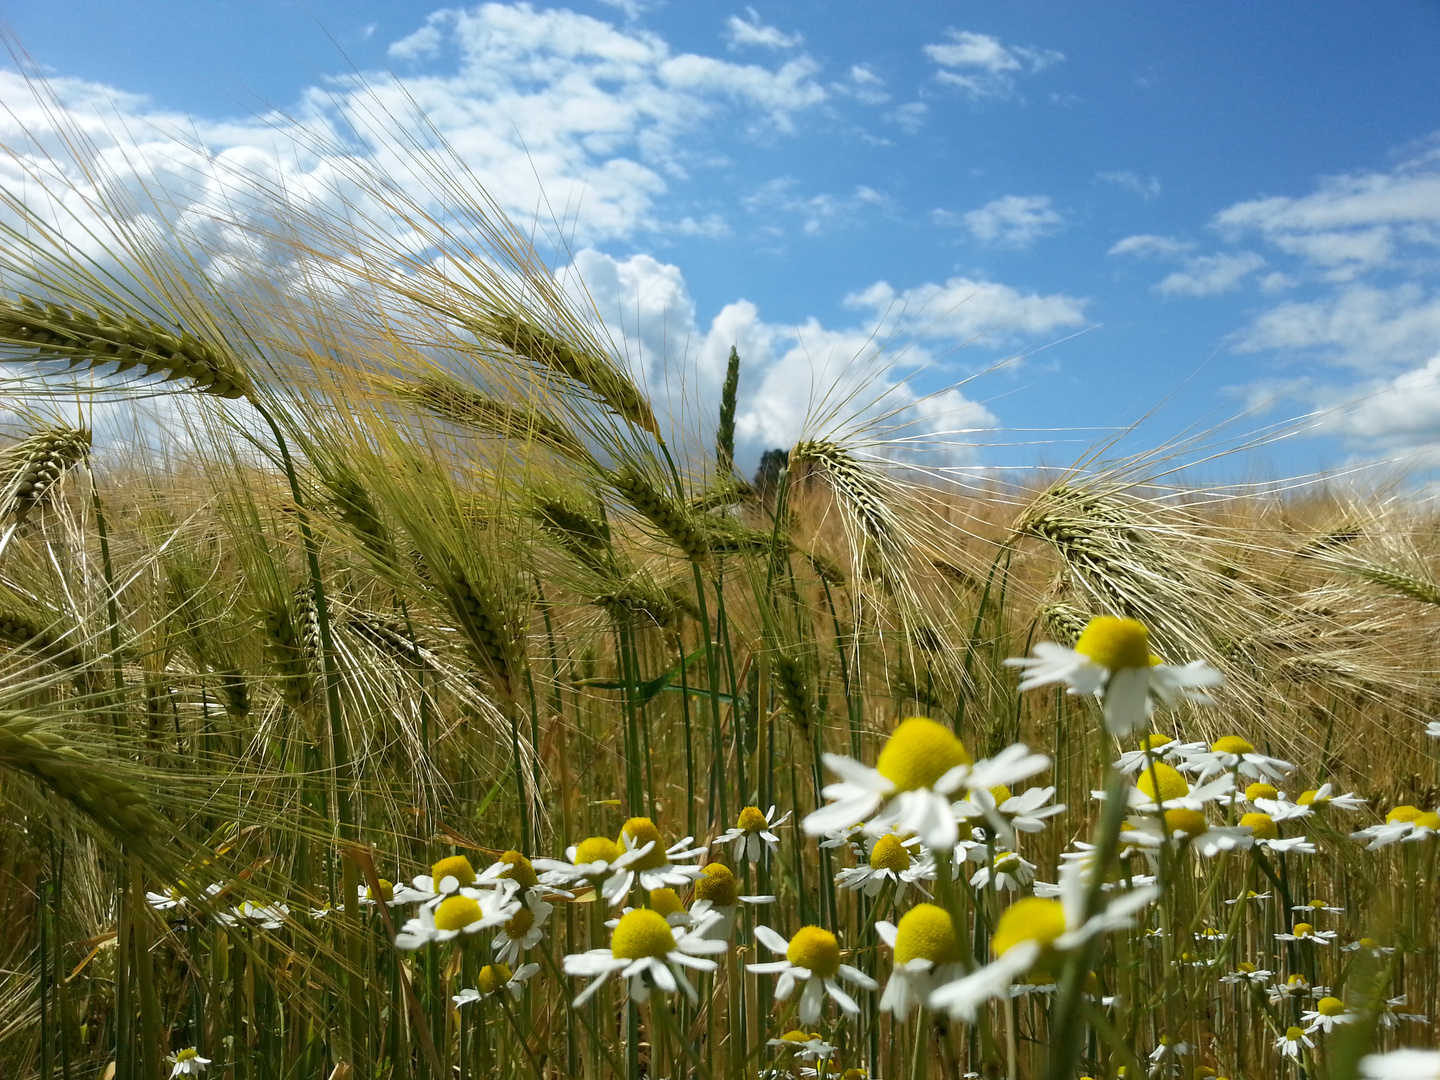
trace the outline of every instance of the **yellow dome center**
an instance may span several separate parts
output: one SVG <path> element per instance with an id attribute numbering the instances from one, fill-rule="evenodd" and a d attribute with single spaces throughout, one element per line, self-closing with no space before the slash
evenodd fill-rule
<path id="1" fill-rule="evenodd" d="M 476 874 L 470 862 L 465 856 L 458 855 L 439 860 L 432 867 L 432 881 L 437 888 L 444 877 L 454 877 L 458 882 L 460 886 L 468 886 L 474 882 Z"/>
<path id="2" fill-rule="evenodd" d="M 1422 811 L 1413 805 L 1404 804 L 1393 808 L 1386 814 L 1386 823 L 1407 823 L 1412 822 L 1421 815 Z"/>
<path id="3" fill-rule="evenodd" d="M 1327 996 L 1320 999 L 1316 1007 L 1317 1012 L 1324 1016 L 1339 1016 L 1346 1010 L 1343 1001 L 1333 996 Z"/>
<path id="4" fill-rule="evenodd" d="M 635 817 L 628 820 L 622 828 L 620 844 L 624 844 L 624 838 L 628 837 L 634 849 L 642 847 L 647 843 L 653 843 L 653 847 L 647 854 L 630 864 L 630 868 L 638 871 L 653 870 L 665 865 L 667 860 L 657 827 L 649 817 Z"/>
<path id="5" fill-rule="evenodd" d="M 1008 787 L 1002 784 L 989 789 L 989 793 L 994 801 L 997 807 L 1002 805 L 1012 797 L 1012 792 Z"/>
<path id="6" fill-rule="evenodd" d="M 943 775 L 955 766 L 972 764 L 972 759 L 964 746 L 948 727 L 927 718 L 913 717 L 904 720 L 896 727 L 878 756 L 876 768 L 881 775 L 893 782 L 898 792 L 929 788 Z"/>
<path id="7" fill-rule="evenodd" d="M 175 1056 L 176 1063 L 188 1061 L 198 1058 L 198 1050 L 191 1048 L 186 1048 L 177 1052 Z"/>
<path id="8" fill-rule="evenodd" d="M 1136 782 L 1137 788 L 1153 801 L 1162 802 L 1181 797 L 1189 793 L 1190 787 L 1181 774 L 1171 766 L 1163 762 L 1156 761 L 1150 763 L 1141 772 Z M 1157 798 L 1156 783 L 1157 779 L 1159 793 Z"/>
<path id="9" fill-rule="evenodd" d="M 898 873 L 909 868 L 911 861 L 910 852 L 895 834 L 886 834 L 877 839 L 871 851 L 869 859 L 871 867 L 878 870 L 883 869 Z"/>
<path id="10" fill-rule="evenodd" d="M 1297 800 L 1297 804 L 1310 806 L 1315 804 L 1318 796 L 1318 789 L 1308 789 L 1300 794 Z M 1320 802 L 1329 802 L 1328 798 Z"/>
<path id="11" fill-rule="evenodd" d="M 757 806 L 746 806 L 740 811 L 736 827 L 748 833 L 760 832 L 768 827 L 768 823 L 763 812 Z"/>
<path id="12" fill-rule="evenodd" d="M 594 836 L 581 841 L 576 847 L 574 861 L 578 864 L 585 864 L 602 861 L 608 864 L 614 862 L 622 852 L 620 847 L 615 841 L 603 836 Z"/>
<path id="13" fill-rule="evenodd" d="M 508 965 L 502 964 L 487 965 L 482 968 L 477 977 L 477 988 L 483 994 L 487 996 L 504 987 L 512 977 L 512 972 Z"/>
<path id="14" fill-rule="evenodd" d="M 1417 816 L 1414 820 L 1412 824 L 1418 828 L 1427 828 L 1433 830 L 1440 830 L 1440 814 L 1433 812 L 1426 812 Z"/>
<path id="15" fill-rule="evenodd" d="M 458 931 L 479 920 L 483 916 L 477 900 L 469 897 L 456 895 L 448 897 L 439 904 L 434 917 L 436 929 L 446 931 Z"/>
<path id="16" fill-rule="evenodd" d="M 367 886 L 365 895 L 367 899 L 376 900 L 387 903 L 393 899 L 394 893 L 394 884 L 385 878 L 378 879 L 379 892 L 378 897 L 374 888 Z"/>
<path id="17" fill-rule="evenodd" d="M 716 907 L 731 907 L 738 903 L 738 891 L 733 874 L 727 866 L 719 863 L 707 863 L 702 869 L 703 876 L 695 882 L 695 895 L 697 899 L 707 900 Z"/>
<path id="18" fill-rule="evenodd" d="M 611 951 L 616 958 L 634 960 L 649 957 L 663 957 L 675 949 L 675 939 L 671 928 L 662 915 L 650 909 L 635 909 L 623 915 L 613 933 Z"/>
<path id="19" fill-rule="evenodd" d="M 1313 925 L 1305 922 L 1297 922 L 1293 928 L 1292 933 L 1296 938 L 1311 936 L 1314 931 Z"/>
<path id="20" fill-rule="evenodd" d="M 508 869 L 500 873 L 500 878 L 514 880 L 527 889 L 538 887 L 538 878 L 529 858 L 515 850 L 509 850 L 501 855 L 499 861 L 508 865 Z"/>
<path id="21" fill-rule="evenodd" d="M 1173 737 L 1159 732 L 1153 732 L 1140 738 L 1139 743 L 1140 750 L 1154 751 L 1173 742 Z"/>
<path id="22" fill-rule="evenodd" d="M 1245 790 L 1245 798 L 1249 801 L 1253 802 L 1258 799 L 1276 800 L 1278 796 L 1278 791 L 1271 783 L 1257 782 L 1249 785 Z"/>
<path id="23" fill-rule="evenodd" d="M 1261 839 L 1276 839 L 1278 835 L 1278 827 L 1269 814 L 1262 813 L 1246 813 L 1240 819 L 1240 826 L 1249 826 L 1254 837 Z"/>
<path id="24" fill-rule="evenodd" d="M 1287 1028 L 1285 1037 L 1288 1041 L 1297 1042 L 1303 1038 L 1304 1032 L 1300 1027 L 1291 1025 Z"/>
<path id="25" fill-rule="evenodd" d="M 950 915 L 938 905 L 923 903 L 915 906 L 899 920 L 894 951 L 895 964 L 903 964 L 916 959 L 928 960 L 936 964 L 959 962 L 963 957 Z"/>
<path id="26" fill-rule="evenodd" d="M 1230 735 L 1216 740 L 1211 747 L 1213 752 L 1238 755 L 1254 753 L 1254 745 L 1240 736 Z"/>
<path id="27" fill-rule="evenodd" d="M 840 951 L 835 934 L 816 926 L 806 926 L 796 933 L 789 942 L 786 957 L 794 965 L 809 969 L 814 975 L 824 978 L 832 978 L 837 974 L 840 962 Z"/>
<path id="28" fill-rule="evenodd" d="M 671 888 L 661 888 L 651 890 L 649 896 L 651 909 L 663 917 L 684 911 L 684 906 L 675 890 Z"/>
<path id="29" fill-rule="evenodd" d="M 1097 664 L 1112 671 L 1126 669 L 1148 668 L 1151 664 L 1148 631 L 1144 625 L 1136 620 L 1100 615 L 1090 621 L 1076 642 L 1075 651 L 1085 656 Z"/>
<path id="30" fill-rule="evenodd" d="M 1189 838 L 1198 837 L 1207 831 L 1208 825 L 1203 812 L 1182 808 L 1169 810 L 1164 813 L 1165 832 L 1172 837 L 1178 831 Z"/>
<path id="31" fill-rule="evenodd" d="M 533 928 L 535 921 L 535 915 L 529 907 L 521 907 L 504 925 L 504 929 L 507 935 L 513 939 L 521 938 Z"/>
<path id="32" fill-rule="evenodd" d="M 992 950 L 998 957 L 1022 942 L 1034 941 L 1046 948 L 1065 932 L 1066 924 L 1063 908 L 1059 900 L 1034 897 L 1028 897 L 1016 901 L 1000 915 L 992 940 Z"/>

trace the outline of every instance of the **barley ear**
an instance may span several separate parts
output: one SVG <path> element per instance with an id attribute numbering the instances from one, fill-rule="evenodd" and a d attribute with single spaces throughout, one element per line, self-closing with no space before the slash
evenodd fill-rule
<path id="1" fill-rule="evenodd" d="M 723 385 L 716 441 L 716 457 L 719 474 L 723 477 L 733 472 L 735 448 L 735 420 L 740 364 L 740 358 L 737 350 L 733 345 L 728 358 L 726 377 Z"/>
<path id="2" fill-rule="evenodd" d="M 578 438 L 560 421 L 533 407 L 506 403 L 493 399 L 450 378 L 433 374 L 412 383 L 395 382 L 391 386 L 400 396 L 410 399 L 450 422 L 475 427 L 505 439 L 525 444 L 538 443 L 572 460 L 583 463 L 590 461 L 590 456 Z"/>
<path id="3" fill-rule="evenodd" d="M 611 485 L 635 510 L 648 520 L 692 561 L 701 561 L 707 556 L 709 548 L 707 538 L 689 509 L 664 493 L 639 471 L 631 466 L 625 466 L 610 475 Z"/>
<path id="4" fill-rule="evenodd" d="M 91 447 L 91 433 L 88 429 L 57 425 L 40 430 L 0 452 L 0 517 L 21 524 L 33 509 L 47 498 L 63 474 L 88 457 Z"/>

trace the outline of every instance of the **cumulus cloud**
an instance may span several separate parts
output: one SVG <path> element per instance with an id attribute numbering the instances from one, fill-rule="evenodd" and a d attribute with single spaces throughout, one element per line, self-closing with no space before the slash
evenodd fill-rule
<path id="1" fill-rule="evenodd" d="M 1345 393 L 1348 400 L 1334 400 L 1335 394 L 1326 395 L 1332 400 L 1321 402 L 1326 412 L 1321 428 L 1371 448 L 1394 449 L 1433 447 L 1440 435 L 1440 353 L 1421 365 L 1389 379 L 1366 383 Z"/>
<path id="2" fill-rule="evenodd" d="M 1195 245 L 1172 237 L 1149 234 L 1136 234 L 1121 239 L 1108 250 L 1108 255 L 1132 255 L 1145 258 L 1175 259 L 1183 256 L 1193 249 Z"/>
<path id="3" fill-rule="evenodd" d="M 940 67 L 935 76 L 940 82 L 960 88 L 973 100 L 988 98 L 1007 99 L 1017 96 L 1017 77 L 1032 75 L 1063 60 L 1065 55 L 1057 51 L 1020 46 L 1007 46 L 997 38 L 985 34 L 949 29 L 944 42 L 923 45 L 922 52 Z"/>
<path id="4" fill-rule="evenodd" d="M 1143 178 L 1131 171 L 1107 171 L 1098 173 L 1094 176 L 1096 181 L 1109 184 L 1132 193 L 1147 201 L 1161 195 L 1161 184 L 1157 177 L 1151 176 Z"/>
<path id="5" fill-rule="evenodd" d="M 1053 234 L 1063 227 L 1064 217 L 1054 209 L 1048 196 L 1020 196 L 1010 195 L 994 200 L 975 210 L 969 211 L 962 216 L 963 224 L 975 238 L 983 243 L 1015 248 L 1027 248 L 1040 238 Z"/>
<path id="6" fill-rule="evenodd" d="M 1354 282 L 1331 294 L 1311 300 L 1288 302 L 1263 313 L 1235 337 L 1235 345 L 1242 351 L 1310 352 L 1327 361 L 1361 369 L 1390 369 L 1417 361 L 1433 352 L 1440 343 L 1440 295 L 1414 282 L 1388 289 Z"/>
<path id="7" fill-rule="evenodd" d="M 845 297 L 847 307 L 872 310 L 879 322 L 896 332 L 922 339 L 962 342 L 977 341 L 996 348 L 1029 338 L 1040 338 L 1084 323 L 1085 301 L 1062 296 L 1045 296 L 1024 292 L 1000 283 L 957 276 L 941 284 L 929 283 L 897 292 L 888 282 L 881 281 Z"/>
<path id="8" fill-rule="evenodd" d="M 728 18 L 726 25 L 726 36 L 732 48 L 751 46 L 773 49 L 792 49 L 802 44 L 803 38 L 799 33 L 788 34 L 773 26 L 764 24 L 755 8 L 747 7 L 748 20 L 733 15 Z"/>
<path id="9" fill-rule="evenodd" d="M 1212 296 L 1233 290 L 1248 276 L 1266 264 L 1266 260 L 1255 252 L 1241 252 L 1198 256 L 1187 259 L 1182 270 L 1171 273 L 1156 286 L 1156 292 L 1166 295 Z"/>

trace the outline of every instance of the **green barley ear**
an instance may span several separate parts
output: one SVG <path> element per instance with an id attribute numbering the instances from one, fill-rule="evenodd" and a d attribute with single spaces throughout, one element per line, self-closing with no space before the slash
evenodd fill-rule
<path id="1" fill-rule="evenodd" d="M 691 497 L 686 503 L 691 509 L 702 512 L 711 512 L 750 501 L 754 496 L 754 489 L 739 476 L 731 474 L 721 476 L 714 485 Z"/>
<path id="2" fill-rule="evenodd" d="M 47 498 L 63 474 L 87 458 L 91 449 L 91 432 L 87 429 L 56 425 L 40 430 L 0 452 L 0 518 L 6 518 L 16 524 L 22 523 L 33 509 Z"/>
<path id="3" fill-rule="evenodd" d="M 57 613 L 27 599 L 7 587 L 0 586 L 0 640 L 16 647 L 29 649 L 56 666 L 67 669 L 82 666 L 86 659 L 79 641 L 78 628 Z"/>
<path id="4" fill-rule="evenodd" d="M 723 385 L 716 441 L 716 457 L 719 474 L 723 477 L 732 473 L 734 469 L 735 437 L 735 417 L 737 400 L 740 360 L 737 350 L 733 345 L 728 358 L 726 377 Z"/>
<path id="5" fill-rule="evenodd" d="M 149 319 L 116 313 L 100 307 L 88 311 L 56 304 L 44 304 L 23 295 L 18 301 L 0 297 L 0 351 L 17 354 L 17 360 L 66 360 L 71 367 L 115 364 L 115 374 L 138 368 L 146 375 L 164 374 L 166 381 L 185 380 L 206 393 L 231 400 L 251 395 L 252 385 L 230 356 L 186 331 L 177 332 Z"/>
<path id="6" fill-rule="evenodd" d="M 593 505 L 589 505 L 565 491 L 535 489 L 528 493 L 526 512 L 540 527 L 543 533 L 585 568 L 598 572 L 606 573 L 616 560 L 608 524 Z"/>
<path id="7" fill-rule="evenodd" d="M 133 846 L 147 846 L 163 834 L 160 821 L 139 792 L 115 776 L 104 762 L 86 755 L 32 717 L 10 712 L 0 712 L 0 767 L 28 776 L 42 787 L 75 807 L 118 840 Z"/>
<path id="8" fill-rule="evenodd" d="M 413 382 L 395 382 L 390 385 L 393 391 L 453 423 L 475 427 L 505 439 L 525 444 L 538 443 L 574 461 L 588 462 L 590 457 L 580 440 L 560 421 L 531 406 L 508 404 L 494 399 L 446 376 L 432 374 Z"/>
<path id="9" fill-rule="evenodd" d="M 1039 613 L 1040 620 L 1044 628 L 1055 640 L 1068 646 L 1073 646 L 1092 618 L 1089 614 L 1071 605 L 1059 601 L 1041 606 Z"/>
<path id="10" fill-rule="evenodd" d="M 511 314 L 491 311 L 484 319 L 472 322 L 469 328 L 539 368 L 554 372 L 587 389 L 596 401 L 640 429 L 662 439 L 659 426 L 650 406 L 641 392 L 619 365 L 607 357 L 598 356 L 571 344 L 560 337 Z"/>
<path id="11" fill-rule="evenodd" d="M 455 616 L 473 659 L 501 697 L 514 702 L 524 683 L 527 623 L 516 597 L 469 572 L 459 561 L 451 558 L 441 566 L 430 565 L 429 569 L 441 594 Z"/>
<path id="12" fill-rule="evenodd" d="M 265 655 L 283 698 L 290 708 L 302 712 L 314 699 L 316 687 L 313 667 L 305 644 L 309 635 L 302 630 L 291 603 L 282 598 L 270 597 L 263 602 L 259 614 L 264 633 L 263 640 Z"/>
<path id="13" fill-rule="evenodd" d="M 634 467 L 626 466 L 609 475 L 612 486 L 634 509 L 649 521 L 692 561 L 701 561 L 707 556 L 709 548 L 707 538 L 689 509 L 663 492 Z"/>
<path id="14" fill-rule="evenodd" d="M 771 667 L 775 692 L 789 718 L 804 735 L 809 736 L 814 718 L 814 707 L 804 661 L 789 651 L 777 651 L 771 655 Z"/>

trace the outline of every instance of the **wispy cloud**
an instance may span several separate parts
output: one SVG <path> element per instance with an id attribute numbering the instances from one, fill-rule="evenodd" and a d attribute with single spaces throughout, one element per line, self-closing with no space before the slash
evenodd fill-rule
<path id="1" fill-rule="evenodd" d="M 785 33 L 775 26 L 764 24 L 755 8 L 747 8 L 748 20 L 733 15 L 728 18 L 726 25 L 726 35 L 731 48 L 746 47 L 759 47 L 771 49 L 792 49 L 803 43 L 803 37 L 798 33 Z"/>
<path id="2" fill-rule="evenodd" d="M 972 99 L 994 98 L 1003 99 L 1017 96 L 1017 77 L 1032 75 L 1063 60 L 1065 55 L 1057 51 L 1026 46 L 1007 46 L 995 37 L 980 33 L 951 29 L 946 32 L 946 41 L 922 46 L 923 53 L 940 67 L 935 76 L 940 82 L 963 89 Z"/>
<path id="3" fill-rule="evenodd" d="M 1171 259 L 1182 257 L 1195 247 L 1194 243 L 1180 240 L 1172 237 L 1150 234 L 1136 234 L 1121 239 L 1108 250 L 1109 255 L 1133 255 L 1137 257 Z"/>
<path id="4" fill-rule="evenodd" d="M 1064 225 L 1063 215 L 1054 208 L 1048 195 L 1022 196 L 1011 195 L 999 198 L 960 216 L 960 222 L 980 242 L 993 245 L 1021 249 L 1031 247 L 1038 239 L 1058 232 Z"/>
<path id="5" fill-rule="evenodd" d="M 1170 274 L 1156 286 L 1156 291 L 1164 295 L 1212 296 L 1233 290 L 1248 276 L 1267 264 L 1266 260 L 1254 251 L 1197 256 L 1187 259 L 1182 270 Z"/>
<path id="6" fill-rule="evenodd" d="M 1098 182 L 1109 184 L 1132 193 L 1147 201 L 1158 197 L 1163 189 L 1158 178 L 1152 175 L 1143 178 L 1133 171 L 1125 171 L 1108 171 L 1097 173 L 1094 179 Z"/>

